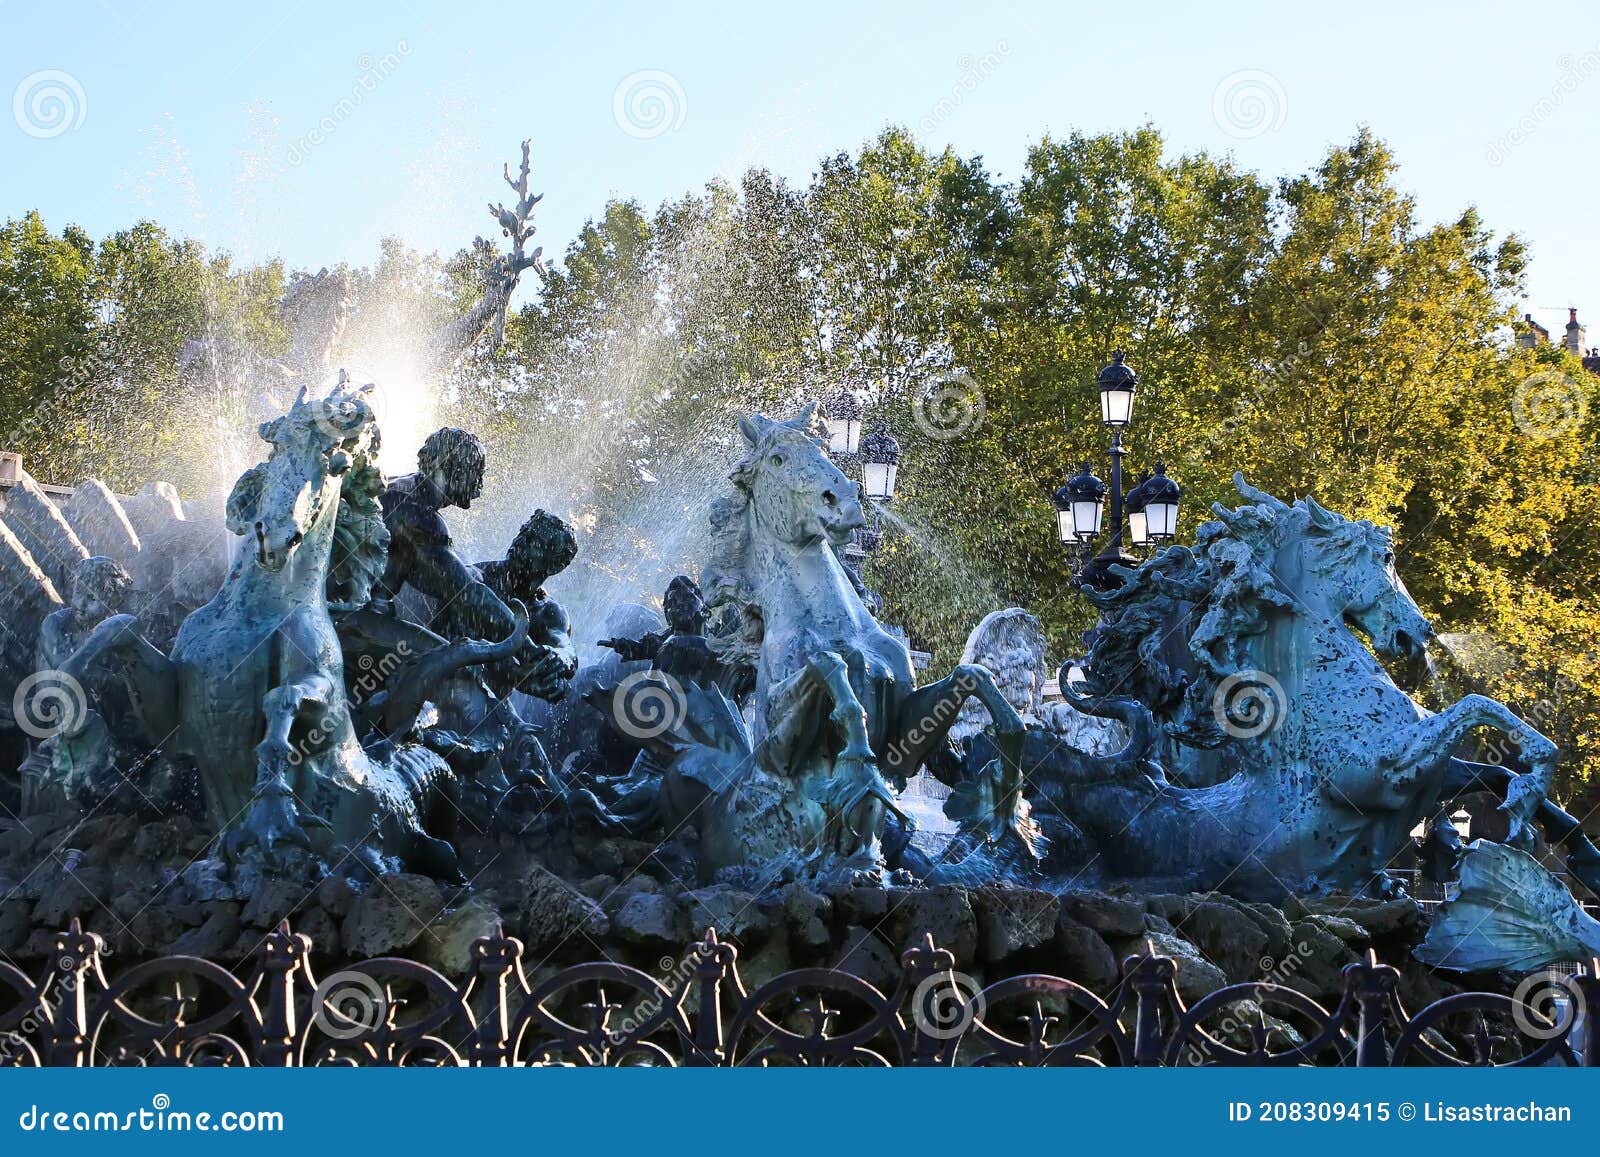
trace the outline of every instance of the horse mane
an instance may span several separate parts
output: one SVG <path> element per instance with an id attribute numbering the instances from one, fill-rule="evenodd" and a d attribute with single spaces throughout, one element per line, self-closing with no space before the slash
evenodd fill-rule
<path id="1" fill-rule="evenodd" d="M 700 580 L 708 608 L 713 609 L 726 605 L 740 606 L 751 601 L 753 595 L 746 569 L 750 547 L 749 495 L 738 489 L 713 501 L 709 510 L 709 548 L 707 561 Z"/>
<path id="2" fill-rule="evenodd" d="M 1248 502 L 1233 510 L 1217 502 L 1212 509 L 1216 518 L 1197 529 L 1194 549 L 1175 546 L 1122 573 L 1124 584 L 1109 592 L 1085 592 L 1102 614 L 1092 642 L 1089 667 L 1096 682 L 1129 691 L 1169 716 L 1167 731 L 1191 747 L 1214 748 L 1230 740 L 1213 710 L 1220 685 L 1253 670 L 1250 641 L 1265 631 L 1273 615 L 1292 608 L 1296 601 L 1271 568 L 1276 550 L 1298 539 L 1320 539 L 1327 544 L 1326 558 L 1331 568 L 1351 565 L 1373 535 L 1387 534 L 1367 521 L 1353 521 L 1328 511 L 1308 497 L 1289 504 L 1251 486 L 1237 473 L 1234 485 Z M 1164 643 L 1176 629 L 1186 645 L 1189 667 L 1181 669 L 1166 661 Z"/>
<path id="3" fill-rule="evenodd" d="M 722 611 L 735 619 L 740 627 L 730 633 L 714 632 L 708 636 L 708 643 L 715 655 L 726 664 L 754 663 L 758 657 L 763 636 L 762 614 L 747 573 L 747 564 L 750 547 L 749 494 L 736 486 L 734 490 L 713 502 L 710 509 L 709 555 L 700 580 L 708 612 Z"/>

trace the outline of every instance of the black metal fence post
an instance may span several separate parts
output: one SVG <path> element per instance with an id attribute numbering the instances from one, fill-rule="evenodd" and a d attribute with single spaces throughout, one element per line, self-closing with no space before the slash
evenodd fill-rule
<path id="1" fill-rule="evenodd" d="M 720 941 L 714 928 L 708 928 L 703 939 L 690 949 L 694 957 L 694 998 L 692 1047 L 684 1062 L 694 1067 L 720 1066 L 728 1062 L 721 1009 L 722 985 L 736 964 L 737 950 L 734 945 Z"/>
<path id="2" fill-rule="evenodd" d="M 937 988 L 939 976 L 953 977 L 955 958 L 953 953 L 937 946 L 932 934 L 926 934 L 922 942 L 904 952 L 901 960 L 903 972 L 902 991 L 910 994 L 912 1017 L 909 1054 L 913 1066 L 926 1067 L 947 1064 L 959 1042 L 946 1036 L 939 1036 L 926 1031 L 932 1022 L 926 1011 L 940 999 Z M 965 999 L 966 994 L 951 985 L 951 992 L 959 999 Z"/>
<path id="3" fill-rule="evenodd" d="M 1124 962 L 1124 983 L 1130 987 L 1134 995 L 1135 1011 L 1133 1056 L 1135 1066 L 1152 1067 L 1160 1065 L 1167 1049 L 1166 1032 L 1163 1024 L 1162 1007 L 1164 1002 L 1178 1000 L 1174 988 L 1176 965 L 1174 960 L 1147 952 L 1138 956 L 1130 956 Z"/>
<path id="4" fill-rule="evenodd" d="M 523 949 L 521 940 L 497 935 L 476 940 L 472 948 L 474 960 L 469 986 L 476 999 L 472 1010 L 474 1026 L 468 1050 L 469 1064 L 484 1067 L 503 1067 L 507 1065 L 513 1043 L 510 1039 L 510 1008 L 508 986 L 512 977 L 516 975 Z"/>
<path id="5" fill-rule="evenodd" d="M 295 999 L 295 984 L 310 947 L 309 937 L 291 932 L 286 920 L 263 939 L 260 951 L 264 1005 L 261 1011 L 261 1032 L 258 1060 L 264 1067 L 291 1067 L 296 1064 L 295 1047 L 298 1035 Z"/>
<path id="6" fill-rule="evenodd" d="M 1399 973 L 1394 967 L 1378 963 L 1375 952 L 1369 951 L 1366 961 L 1346 965 L 1343 971 L 1347 1001 L 1353 1001 L 1357 1009 L 1357 1038 L 1355 1058 L 1357 1067 L 1389 1067 L 1390 1061 L 1386 1025 L 1398 985 Z"/>
<path id="7" fill-rule="evenodd" d="M 78 1067 L 92 1064 L 90 1032 L 86 988 L 90 974 L 98 971 L 97 963 L 104 944 L 98 935 L 84 931 L 78 918 L 74 917 L 67 932 L 57 935 L 51 967 L 54 981 L 41 983 L 38 998 L 42 1007 L 54 996 L 55 1003 L 49 1019 L 44 1051 L 46 1064 L 53 1066 Z"/>

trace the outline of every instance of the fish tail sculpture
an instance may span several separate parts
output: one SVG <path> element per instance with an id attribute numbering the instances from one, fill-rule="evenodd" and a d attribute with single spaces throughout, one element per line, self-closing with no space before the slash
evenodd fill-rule
<path id="1" fill-rule="evenodd" d="M 1458 971 L 1512 970 L 1529 972 L 1555 962 L 1600 957 L 1600 922 L 1586 914 L 1567 888 L 1532 857 L 1510 846 L 1480 840 L 1471 844 L 1461 863 L 1459 896 L 1445 903 L 1415 955 L 1426 964 Z"/>

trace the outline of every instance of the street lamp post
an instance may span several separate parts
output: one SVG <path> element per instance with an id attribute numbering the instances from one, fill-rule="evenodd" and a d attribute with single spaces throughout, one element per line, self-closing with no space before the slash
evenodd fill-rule
<path id="1" fill-rule="evenodd" d="M 1102 422 L 1112 434 L 1108 453 L 1111 461 L 1110 488 L 1092 473 L 1088 462 L 1053 495 L 1061 543 L 1076 551 L 1084 551 L 1100 533 L 1101 515 L 1108 492 L 1110 501 L 1110 534 L 1102 550 L 1079 568 L 1078 581 L 1102 590 L 1119 584 L 1110 567 L 1136 565 L 1138 560 L 1124 551 L 1125 541 L 1135 547 L 1170 541 L 1175 535 L 1180 489 L 1159 464 L 1154 475 L 1143 479 L 1126 495 L 1123 486 L 1123 431 L 1129 427 L 1139 379 L 1120 349 L 1097 376 Z"/>

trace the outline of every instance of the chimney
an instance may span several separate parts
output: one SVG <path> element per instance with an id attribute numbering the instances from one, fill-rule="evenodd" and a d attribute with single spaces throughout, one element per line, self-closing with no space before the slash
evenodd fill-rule
<path id="1" fill-rule="evenodd" d="M 0 451 L 0 486 L 11 486 L 20 481 L 22 474 L 22 456 L 16 452 Z"/>
<path id="2" fill-rule="evenodd" d="M 1521 325 L 1517 327 L 1516 338 L 1517 344 L 1525 348 L 1533 349 L 1548 342 L 1549 336 L 1548 331 L 1534 320 L 1530 312 L 1525 316 Z"/>
<path id="3" fill-rule="evenodd" d="M 1578 322 L 1576 308 L 1572 306 L 1569 310 L 1569 321 L 1566 327 L 1562 344 L 1567 351 L 1574 356 L 1582 357 L 1584 352 L 1584 343 L 1586 336 L 1586 329 Z"/>

